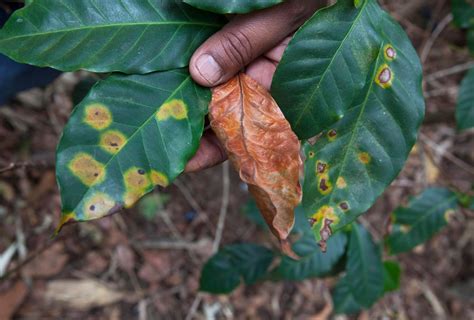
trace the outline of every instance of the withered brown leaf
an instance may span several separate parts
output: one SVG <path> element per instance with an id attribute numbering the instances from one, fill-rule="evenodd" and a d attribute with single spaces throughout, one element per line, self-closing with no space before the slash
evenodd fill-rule
<path id="1" fill-rule="evenodd" d="M 281 241 L 283 250 L 287 253 L 291 252 L 287 239 L 294 223 L 294 210 L 301 200 L 302 191 L 299 182 L 299 174 L 302 163 L 300 155 L 300 143 L 283 114 L 269 92 L 254 80 L 245 74 L 241 73 L 226 83 L 213 89 L 212 100 L 210 106 L 210 118 L 212 128 L 224 146 L 233 164 L 239 172 L 241 179 L 249 185 L 249 190 L 254 197 L 263 216 L 272 231 Z"/>

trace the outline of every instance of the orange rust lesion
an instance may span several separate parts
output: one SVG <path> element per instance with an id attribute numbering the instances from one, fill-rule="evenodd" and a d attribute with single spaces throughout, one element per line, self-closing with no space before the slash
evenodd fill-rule
<path id="1" fill-rule="evenodd" d="M 115 206 L 115 201 L 108 195 L 104 193 L 98 192 L 95 193 L 89 198 L 84 202 L 83 209 L 84 214 L 87 219 L 94 219 L 102 217 L 107 215 Z"/>
<path id="2" fill-rule="evenodd" d="M 68 167 L 72 174 L 80 180 L 84 184 L 89 187 L 104 181 L 106 175 L 106 171 L 104 165 L 96 160 L 90 155 L 82 152 L 75 155 L 73 159 L 69 162 Z"/>
<path id="3" fill-rule="evenodd" d="M 85 107 L 84 122 L 93 128 L 100 131 L 105 129 L 111 125 L 113 118 L 109 108 L 103 104 L 99 103 L 93 103 Z"/>
<path id="4" fill-rule="evenodd" d="M 99 144 L 102 149 L 109 153 L 114 154 L 115 154 L 120 151 L 122 147 L 126 144 L 127 139 L 126 136 L 119 131 L 117 130 L 110 130 L 101 134 Z"/>
<path id="5" fill-rule="evenodd" d="M 358 154 L 358 158 L 361 163 L 365 165 L 368 165 L 371 161 L 371 157 L 369 153 L 365 152 L 361 152 Z"/>
<path id="6" fill-rule="evenodd" d="M 173 118 L 177 120 L 182 120 L 188 118 L 188 108 L 184 101 L 179 99 L 173 99 L 164 103 L 159 109 L 156 115 L 156 119 L 159 121 L 163 121 L 168 119 Z"/>
<path id="7" fill-rule="evenodd" d="M 346 188 L 347 187 L 347 183 L 344 177 L 341 176 L 337 178 L 336 184 L 337 188 L 342 189 Z"/>
<path id="8" fill-rule="evenodd" d="M 150 177 L 153 184 L 153 185 L 157 185 L 163 187 L 167 187 L 169 184 L 169 180 L 167 176 L 163 173 L 159 171 L 155 170 L 151 170 L 150 173 Z"/>
<path id="9" fill-rule="evenodd" d="M 144 169 L 136 167 L 132 167 L 125 172 L 124 177 L 124 184 L 126 190 L 124 194 L 124 205 L 127 209 L 132 206 L 145 194 L 152 188 L 152 181 L 150 178 L 150 176 Z"/>

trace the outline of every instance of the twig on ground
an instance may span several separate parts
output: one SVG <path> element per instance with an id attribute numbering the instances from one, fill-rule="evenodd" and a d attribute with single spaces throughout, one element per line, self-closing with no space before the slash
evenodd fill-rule
<path id="1" fill-rule="evenodd" d="M 143 240 L 131 243 L 133 247 L 139 248 L 152 249 L 183 250 L 194 251 L 199 250 L 204 248 L 210 244 L 210 239 L 202 239 L 196 242 L 183 241 L 169 240 L 171 241 L 165 240 Z"/>
<path id="2" fill-rule="evenodd" d="M 419 281 L 415 282 L 417 283 L 418 287 L 422 290 L 423 294 L 428 301 L 432 307 L 437 317 L 435 318 L 440 319 L 447 319 L 446 312 L 439 299 L 432 290 L 427 283 Z"/>
<path id="3" fill-rule="evenodd" d="M 436 80 L 442 78 L 468 70 L 474 67 L 474 61 L 470 61 L 465 63 L 459 64 L 449 68 L 437 71 L 425 77 L 425 79 L 426 83 L 431 83 Z"/>

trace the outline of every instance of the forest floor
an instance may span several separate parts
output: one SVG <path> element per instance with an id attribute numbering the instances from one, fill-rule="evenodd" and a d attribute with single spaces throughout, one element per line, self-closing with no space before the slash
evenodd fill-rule
<path id="1" fill-rule="evenodd" d="M 49 87 L 22 93 L 8 105 L 0 108 L 0 269 L 7 267 L 7 276 L 0 280 L 0 319 L 174 319 L 327 319 L 332 307 L 328 293 L 335 282 L 333 278 L 308 280 L 303 282 L 261 283 L 247 287 L 242 286 L 229 296 L 215 296 L 198 293 L 200 269 L 211 254 L 220 212 L 227 211 L 221 245 L 239 242 L 255 242 L 275 248 L 275 239 L 245 218 L 241 212 L 249 197 L 237 174 L 226 164 L 199 173 L 185 175 L 169 188 L 157 190 L 133 209 L 95 222 L 66 226 L 59 237 L 53 241 L 50 237 L 60 216 L 60 198 L 55 180 L 54 165 L 55 149 L 63 127 L 73 107 L 72 97 L 77 84 L 91 75 L 82 72 L 64 74 Z M 428 186 L 449 186 L 468 191 L 474 179 L 474 131 L 458 134 L 455 129 L 454 111 L 459 84 L 471 58 L 465 46 L 465 33 L 450 24 L 449 0 L 391 1 L 381 1 L 407 31 L 423 60 L 425 76 L 424 86 L 427 105 L 427 114 L 418 143 L 402 173 L 362 220 L 377 240 L 383 236 L 387 217 L 393 209 Z M 403 269 L 401 289 L 386 296 L 370 309 L 358 315 L 358 319 L 474 319 L 474 212 L 461 211 L 441 233 L 412 252 L 396 257 Z M 223 201 L 222 194 L 227 189 L 230 193 L 230 201 Z M 225 185 L 223 177 L 230 173 L 230 183 Z"/>

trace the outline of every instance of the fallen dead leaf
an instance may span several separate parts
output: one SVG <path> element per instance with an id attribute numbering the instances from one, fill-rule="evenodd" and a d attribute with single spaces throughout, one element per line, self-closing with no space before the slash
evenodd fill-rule
<path id="1" fill-rule="evenodd" d="M 17 309 L 22 303 L 26 297 L 28 292 L 28 289 L 26 285 L 23 281 L 17 281 L 10 289 L 3 293 L 0 293 L 0 319 L 5 320 L 11 319 Z"/>
<path id="2" fill-rule="evenodd" d="M 230 159 L 239 172 L 241 179 L 249 185 L 249 190 L 253 195 L 262 214 L 273 233 L 281 240 L 283 252 L 291 253 L 291 248 L 286 240 L 294 224 L 294 209 L 301 200 L 301 187 L 299 183 L 299 174 L 302 163 L 300 155 L 300 143 L 280 109 L 267 90 L 247 75 L 241 73 L 226 83 L 213 89 L 213 96 L 209 109 L 212 128 L 225 147 Z"/>
<path id="3" fill-rule="evenodd" d="M 122 300 L 126 297 L 126 293 L 110 288 L 95 280 L 91 279 L 84 279 L 80 280 L 58 280 L 50 281 L 47 285 L 44 295 L 45 300 L 54 303 L 62 304 L 67 307 L 80 310 L 88 310 L 95 307 L 100 307 L 116 303 Z"/>

